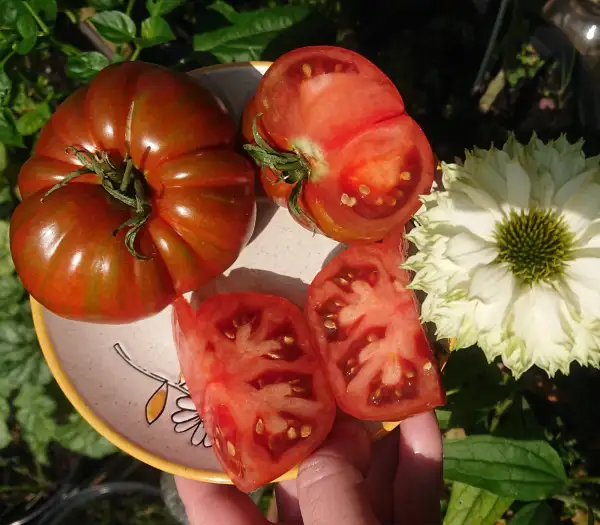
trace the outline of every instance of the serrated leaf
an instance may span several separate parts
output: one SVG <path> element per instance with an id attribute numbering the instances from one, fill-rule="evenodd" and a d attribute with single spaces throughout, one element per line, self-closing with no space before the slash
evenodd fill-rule
<path id="1" fill-rule="evenodd" d="M 98 11 L 102 11 L 111 10 L 124 4 L 123 0 L 88 0 L 88 6 L 92 7 Z"/>
<path id="2" fill-rule="evenodd" d="M 0 26 L 2 27 L 15 28 L 17 22 L 21 8 L 18 0 L 0 0 Z"/>
<path id="3" fill-rule="evenodd" d="M 51 374 L 43 357 L 31 319 L 26 309 L 27 301 L 21 305 L 19 318 L 0 319 L 0 368 L 3 380 L 14 387 L 28 383 L 34 383 L 40 385 L 46 385 L 51 379 Z"/>
<path id="4" fill-rule="evenodd" d="M 443 525 L 469 525 L 473 524 L 482 525 L 493 525 L 498 521 L 513 502 L 512 498 L 501 497 L 484 490 L 465 484 L 456 481 L 453 485 L 449 503 Z"/>
<path id="5" fill-rule="evenodd" d="M 57 0 L 28 0 L 29 5 L 33 8 L 36 13 L 40 14 L 45 20 L 53 22 L 56 18 L 57 14 Z"/>
<path id="6" fill-rule="evenodd" d="M 66 66 L 65 68 L 67 76 L 74 79 L 85 81 L 90 81 L 93 77 L 110 63 L 107 57 L 101 53 L 96 51 L 87 52 L 74 56 L 70 56 L 67 60 Z"/>
<path id="7" fill-rule="evenodd" d="M 510 525 L 549 525 L 554 522 L 554 515 L 550 506 L 545 502 L 536 502 L 527 504 L 520 508 L 511 519 Z"/>
<path id="8" fill-rule="evenodd" d="M 48 444 L 54 439 L 56 432 L 56 424 L 53 415 L 56 405 L 53 399 L 46 394 L 45 389 L 42 385 L 30 383 L 23 383 L 14 401 L 16 409 L 16 419 L 20 426 L 21 435 L 28 445 L 37 462 L 43 464 L 48 464 L 47 450 Z"/>
<path id="9" fill-rule="evenodd" d="M 151 16 L 157 16 L 164 15 L 170 12 L 181 5 L 186 1 L 184 0 L 146 0 L 146 6 Z"/>
<path id="10" fill-rule="evenodd" d="M 77 412 L 70 414 L 67 424 L 59 425 L 56 431 L 56 441 L 63 447 L 79 454 L 98 459 L 114 453 L 119 450 L 109 442 L 84 420 Z"/>
<path id="11" fill-rule="evenodd" d="M 455 440 L 445 440 L 444 445 L 444 474 L 446 479 L 469 484 L 489 491 L 498 495 L 524 501 L 539 500 L 561 491 L 565 486 L 567 478 L 564 467 L 557 452 L 546 441 L 524 440 L 515 440 L 484 435 Z"/>
<path id="12" fill-rule="evenodd" d="M 141 25 L 141 32 L 142 38 L 137 41 L 143 47 L 149 47 L 162 44 L 175 39 L 176 37 L 167 21 L 163 18 L 159 16 L 153 16 L 144 20 Z"/>
<path id="13" fill-rule="evenodd" d="M 9 109 L 5 108 L 0 111 L 0 141 L 6 145 L 11 146 L 23 147 L 24 146 L 22 138 L 17 130 L 15 121 L 11 111 Z"/>
<path id="14" fill-rule="evenodd" d="M 47 102 L 43 102 L 36 105 L 34 109 L 25 113 L 18 118 L 16 123 L 17 131 L 24 136 L 28 136 L 33 134 L 40 130 L 49 119 L 51 115 L 51 110 L 49 105 Z"/>
<path id="15" fill-rule="evenodd" d="M 303 6 L 288 5 L 248 12 L 240 13 L 236 16 L 234 25 L 199 34 L 194 36 L 194 51 L 200 51 L 209 52 L 222 62 L 246 61 L 259 59 L 267 46 L 278 34 L 304 19 L 310 13 L 309 9 Z"/>
<path id="16" fill-rule="evenodd" d="M 130 41 L 136 36 L 136 27 L 134 22 L 130 17 L 123 13 L 118 11 L 104 11 L 94 15 L 90 20 L 96 28 L 102 37 L 116 44 L 122 44 Z"/>
<path id="17" fill-rule="evenodd" d="M 0 99 L 11 89 L 12 83 L 11 79 L 10 78 L 6 73 L 5 71 L 0 71 Z"/>
<path id="18" fill-rule="evenodd" d="M 24 289 L 19 279 L 14 275 L 6 275 L 0 277 L 0 319 L 4 319 L 13 317 L 19 313 L 20 303 L 23 300 L 25 293 Z"/>

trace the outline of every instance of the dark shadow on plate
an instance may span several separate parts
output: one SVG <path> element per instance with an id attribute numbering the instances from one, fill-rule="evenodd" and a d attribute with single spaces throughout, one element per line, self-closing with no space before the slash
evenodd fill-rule
<path id="1" fill-rule="evenodd" d="M 249 245 L 254 241 L 267 226 L 277 211 L 279 206 L 265 196 L 257 196 L 257 216 L 254 230 L 248 244 Z"/>
<path id="2" fill-rule="evenodd" d="M 254 292 L 285 297 L 300 307 L 304 305 L 307 296 L 308 284 L 299 279 L 281 275 L 270 271 L 246 268 L 237 268 L 228 275 L 221 275 L 200 289 L 193 293 L 191 302 L 195 308 L 203 300 L 217 294 L 245 292 Z"/>

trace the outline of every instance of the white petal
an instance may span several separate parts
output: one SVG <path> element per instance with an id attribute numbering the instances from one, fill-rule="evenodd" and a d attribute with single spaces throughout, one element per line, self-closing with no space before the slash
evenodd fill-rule
<path id="1" fill-rule="evenodd" d="M 512 310 L 514 316 L 512 326 L 514 332 L 525 344 L 525 351 L 527 358 L 553 375 L 559 369 L 567 366 L 570 360 L 567 345 L 567 337 L 564 331 L 561 310 L 561 297 L 550 285 L 537 285 L 529 288 L 524 288 L 520 296 L 516 299 Z"/>
<path id="2" fill-rule="evenodd" d="M 518 211 L 529 208 L 530 202 L 531 183 L 528 175 L 517 160 L 513 160 L 506 165 L 507 191 L 507 203 L 510 208 Z"/>
<path id="3" fill-rule="evenodd" d="M 478 237 L 467 233 L 460 233 L 452 238 L 448 243 L 445 255 L 453 262 L 463 268 L 470 269 L 476 266 L 491 263 L 497 256 L 497 252 L 492 244 L 487 243 Z"/>
<path id="4" fill-rule="evenodd" d="M 600 293 L 600 258 L 586 257 L 580 257 L 569 263 L 567 271 L 567 277 L 569 281 L 574 280 L 579 282 L 586 288 L 595 291 L 596 293 Z"/>
<path id="5" fill-rule="evenodd" d="M 478 267 L 473 271 L 471 285 L 469 291 L 469 296 L 479 299 L 485 303 L 491 303 L 496 301 L 499 296 L 507 293 L 511 293 L 516 284 L 513 275 L 509 270 L 507 264 L 502 263 Z"/>
<path id="6" fill-rule="evenodd" d="M 577 240 L 584 235 L 591 222 L 599 218 L 600 204 L 600 185 L 596 184 L 588 184 L 575 193 L 566 201 L 562 210 L 558 210 L 565 219 L 569 228 L 575 235 Z"/>
<path id="7" fill-rule="evenodd" d="M 592 172 L 587 171 L 571 179 L 564 184 L 556 194 L 554 198 L 554 203 L 557 208 L 562 209 L 571 197 L 581 190 L 582 187 L 588 185 L 592 179 Z"/>
<path id="8" fill-rule="evenodd" d="M 514 300 L 517 285 L 512 275 L 509 271 L 498 283 L 498 286 L 495 291 L 495 295 L 486 302 L 482 302 L 478 303 L 474 313 L 475 321 L 479 329 L 485 331 L 496 331 L 500 333 L 505 333 L 507 328 L 506 323 L 509 312 Z"/>
<path id="9" fill-rule="evenodd" d="M 462 193 L 457 193 L 452 195 L 452 199 L 448 200 L 446 204 L 430 211 L 430 216 L 439 222 L 448 224 L 454 227 L 469 231 L 489 242 L 493 242 L 493 235 L 496 226 L 496 222 L 492 214 L 474 205 L 472 201 Z"/>

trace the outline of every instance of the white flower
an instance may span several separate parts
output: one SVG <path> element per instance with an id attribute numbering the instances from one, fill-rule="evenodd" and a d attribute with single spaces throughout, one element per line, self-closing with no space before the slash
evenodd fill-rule
<path id="1" fill-rule="evenodd" d="M 478 344 L 490 360 L 499 357 L 518 376 L 535 364 L 552 376 L 559 370 L 568 374 L 570 362 L 577 361 L 583 365 L 600 366 L 600 157 L 586 158 L 582 150 L 582 140 L 572 145 L 564 138 L 545 144 L 534 136 L 525 147 L 511 137 L 502 149 L 478 150 L 467 152 L 464 164 L 442 164 L 444 191 L 435 191 L 422 198 L 423 206 L 415 216 L 416 227 L 406 236 L 419 250 L 403 266 L 416 272 L 410 287 L 427 292 L 422 308 L 422 321 L 435 323 L 437 338 L 456 338 L 455 349 Z"/>

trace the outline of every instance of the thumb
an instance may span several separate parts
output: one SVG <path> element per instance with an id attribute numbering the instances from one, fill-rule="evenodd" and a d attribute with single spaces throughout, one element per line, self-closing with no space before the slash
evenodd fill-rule
<path id="1" fill-rule="evenodd" d="M 330 525 L 334 523 L 342 523 L 346 525 L 377 525 L 377 521 L 371 508 L 364 487 L 365 475 L 370 459 L 370 439 L 364 427 L 358 422 L 352 420 L 336 421 L 336 423 L 324 445 L 300 465 L 297 483 L 298 497 L 303 519 L 305 525 Z"/>

